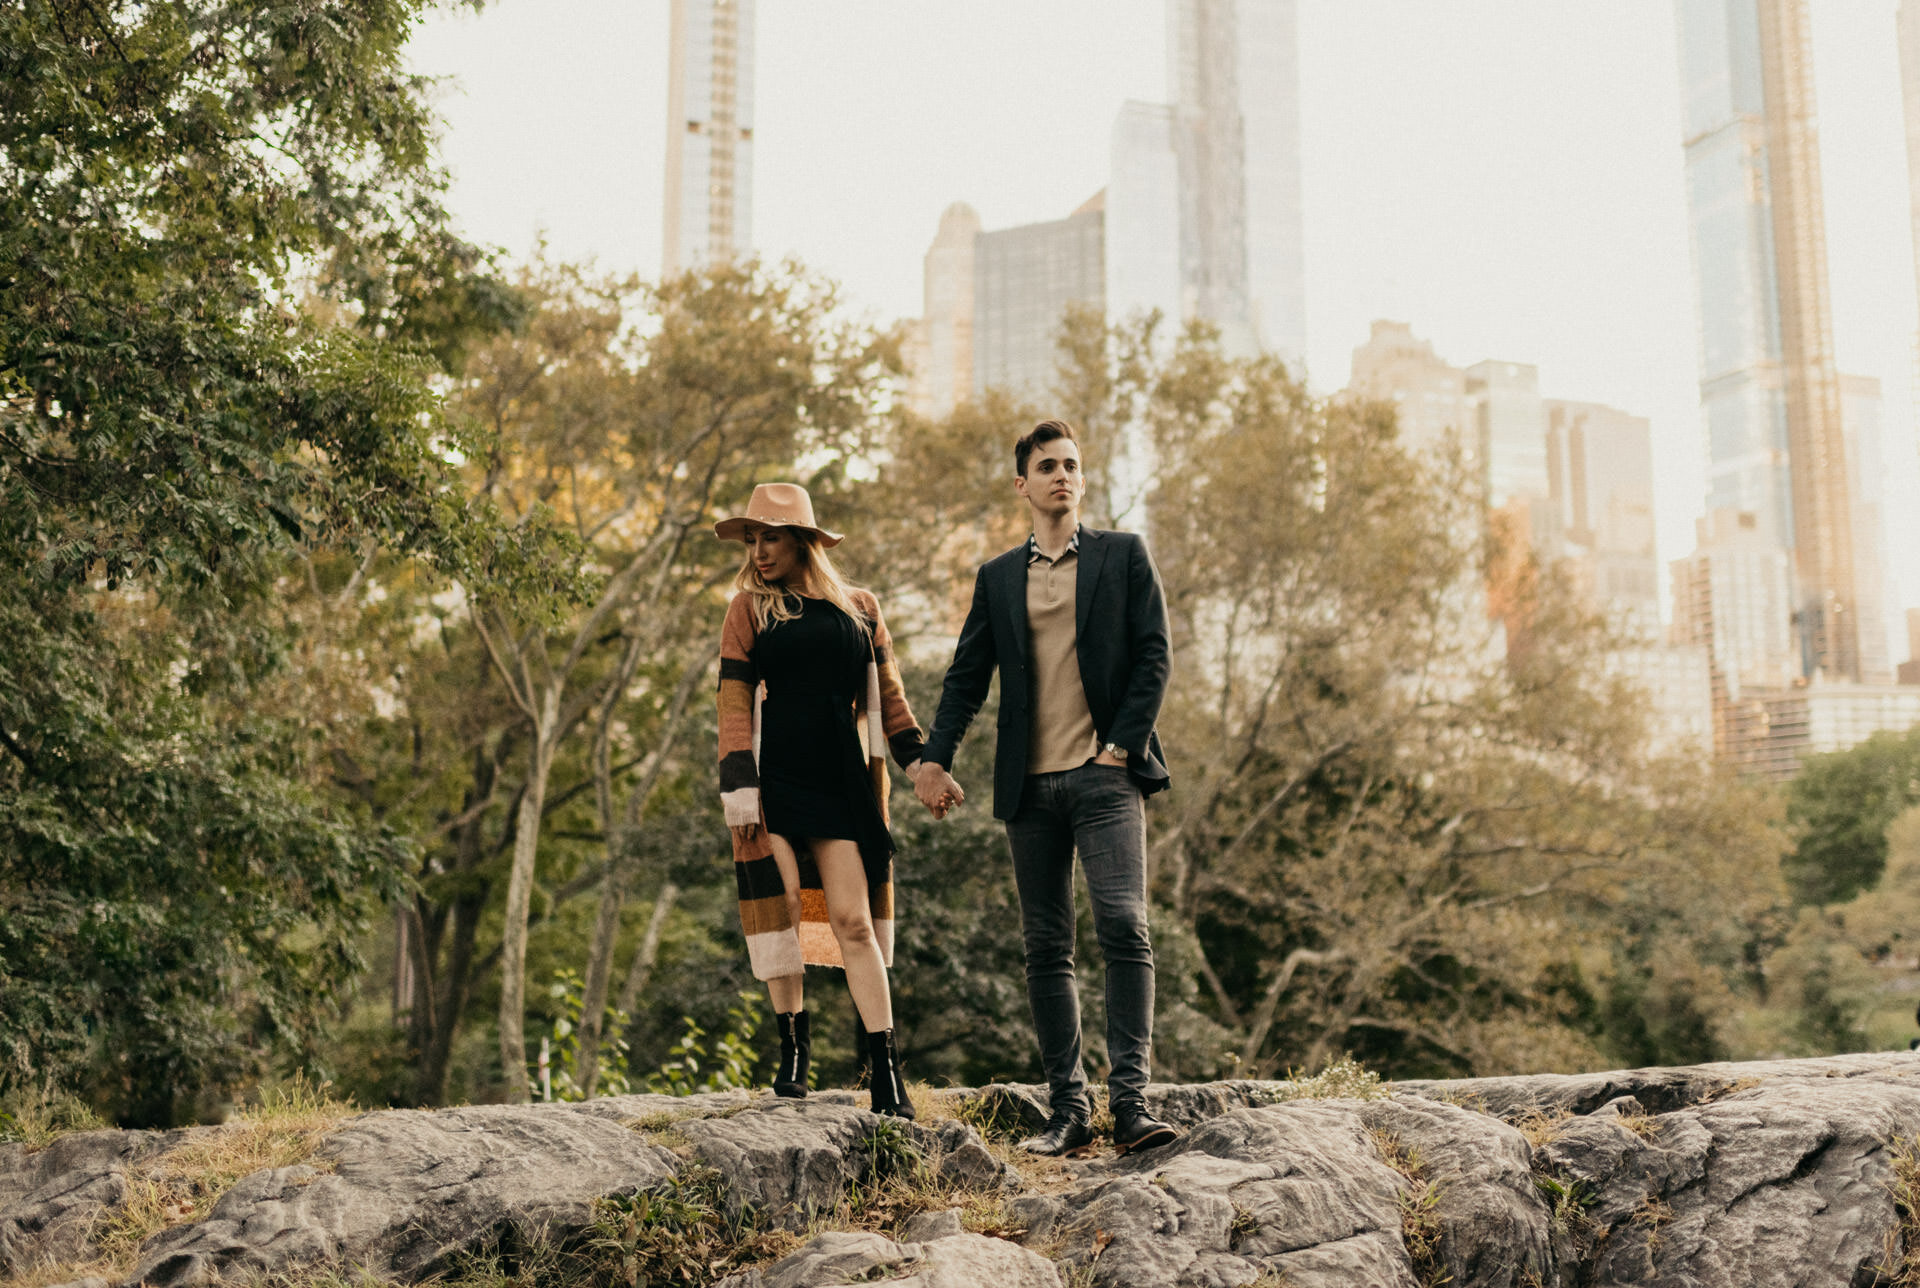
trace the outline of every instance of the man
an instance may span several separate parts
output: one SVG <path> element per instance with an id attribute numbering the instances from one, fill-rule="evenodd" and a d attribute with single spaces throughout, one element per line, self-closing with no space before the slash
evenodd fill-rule
<path id="1" fill-rule="evenodd" d="M 1144 797 L 1169 785 L 1155 726 L 1170 671 L 1168 632 L 1160 582 L 1141 536 L 1081 527 L 1078 514 L 1086 483 L 1072 428 L 1061 420 L 1043 421 L 1015 444 L 1015 489 L 1030 508 L 1034 531 L 1028 541 L 982 565 L 925 752 L 915 794 L 939 818 L 965 795 L 950 773 L 955 751 L 987 693 L 996 666 L 1001 680 L 993 814 L 1005 822 L 1021 904 L 1030 1006 L 1051 1096 L 1051 1115 L 1042 1134 L 1022 1143 L 1029 1151 L 1053 1156 L 1080 1150 L 1092 1141 L 1074 969 L 1073 857 L 1077 847 L 1085 871 L 1106 971 L 1109 1101 L 1120 1154 L 1173 1142 L 1175 1130 L 1148 1115 L 1144 1096 L 1150 1058 L 1154 981 L 1146 903 Z"/>

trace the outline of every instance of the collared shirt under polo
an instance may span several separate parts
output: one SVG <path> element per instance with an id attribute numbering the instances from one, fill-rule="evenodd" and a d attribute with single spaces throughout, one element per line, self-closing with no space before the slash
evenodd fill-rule
<path id="1" fill-rule="evenodd" d="M 1098 732 L 1087 704 L 1077 657 L 1075 611 L 1080 529 L 1077 525 L 1065 551 L 1055 560 L 1041 552 L 1036 537 L 1029 537 L 1026 590 L 1033 705 L 1029 749 L 1028 773 L 1046 773 L 1076 768 L 1099 754 Z"/>

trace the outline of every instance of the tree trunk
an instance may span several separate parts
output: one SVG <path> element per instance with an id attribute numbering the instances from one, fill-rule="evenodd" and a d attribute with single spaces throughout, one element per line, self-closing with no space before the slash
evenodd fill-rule
<path id="1" fill-rule="evenodd" d="M 614 949 L 631 869 L 624 856 L 628 831 L 623 825 L 607 834 L 608 861 L 605 882 L 589 952 L 578 1035 L 577 1077 L 583 1097 L 591 1097 L 595 1092 L 599 1073 L 602 1030 Z"/>
<path id="2" fill-rule="evenodd" d="M 554 741 L 560 731 L 558 685 L 547 686 L 529 755 L 529 777 L 520 810 L 506 900 L 502 947 L 502 974 L 499 1019 L 499 1047 L 508 1103 L 527 1103 L 531 1100 L 524 1041 L 525 964 L 529 913 L 546 786 L 556 753 Z"/>
<path id="3" fill-rule="evenodd" d="M 656 961 L 665 923 L 677 899 L 679 888 L 672 880 L 663 883 L 654 903 L 648 926 L 625 979 L 618 1002 L 618 1009 L 629 1017 L 629 1024 L 638 1009 L 640 995 L 646 987 Z"/>
<path id="4" fill-rule="evenodd" d="M 449 957 L 442 979 L 431 1040 L 424 1051 L 416 1082 L 416 1103 L 425 1106 L 439 1106 L 446 1101 L 452 1050 L 460 1020 L 470 996 L 477 932 L 486 901 L 485 891 L 460 896 L 452 907 L 452 930 Z"/>

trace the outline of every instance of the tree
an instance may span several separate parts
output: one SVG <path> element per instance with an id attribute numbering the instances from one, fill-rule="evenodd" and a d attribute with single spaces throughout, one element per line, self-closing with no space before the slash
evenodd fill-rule
<path id="1" fill-rule="evenodd" d="M 1189 929 L 1215 1018 L 1238 1035 L 1237 1066 L 1258 1075 L 1351 1052 L 1392 1073 L 1463 1073 L 1595 1063 L 1609 1042 L 1603 997 L 1611 922 L 1640 892 L 1713 873 L 1721 907 L 1700 927 L 1651 926 L 1653 959 L 1675 942 L 1734 944 L 1709 969 L 1732 972 L 1756 907 L 1768 907 L 1776 839 L 1749 819 L 1739 789 L 1646 754 L 1640 698 L 1603 665 L 1609 639 L 1553 574 L 1482 526 L 1479 488 L 1457 456 L 1414 452 L 1398 440 L 1390 407 L 1313 399 L 1275 358 L 1228 359 L 1210 336 L 1192 331 L 1149 370 L 1143 414 L 1160 462 L 1148 514 L 1180 659 L 1161 726 L 1181 788 L 1158 816 L 1152 846 L 1156 894 Z"/>
<path id="2" fill-rule="evenodd" d="M 1887 863 L 1887 828 L 1902 811 L 1920 802 L 1920 729 L 1901 734 L 1882 731 L 1846 751 L 1807 757 L 1788 789 L 1788 818 L 1799 835 L 1785 868 L 1793 896 L 1801 904 L 1838 904 L 1875 885 Z"/>
<path id="3" fill-rule="evenodd" d="M 663 773 L 690 696 L 712 660 L 722 600 L 714 592 L 738 566 L 706 530 L 725 506 L 742 503 L 757 480 L 790 473 L 803 456 L 845 457 L 869 439 L 883 381 L 898 367 L 892 340 L 838 319 L 834 291 L 796 269 L 744 265 L 646 287 L 630 282 L 595 282 L 568 268 L 535 269 L 524 286 L 545 303 L 525 339 L 503 340 L 477 356 L 461 403 L 492 427 L 500 447 L 478 467 L 480 494 L 513 515 L 551 509 L 587 552 L 601 579 L 579 614 L 559 623 L 520 614 L 507 597 L 474 596 L 469 620 L 526 730 L 526 756 L 506 888 L 498 1020 L 501 1065 L 511 1099 L 528 1096 L 523 1030 L 528 925 L 549 782 L 564 745 L 581 729 L 590 730 L 589 773 L 606 850 L 597 874 L 603 901 L 584 973 L 582 1083 L 592 1086 L 619 918 L 633 869 L 628 854 L 652 789 Z M 613 766 L 616 749 L 640 782 L 621 802 Z"/>
<path id="4" fill-rule="evenodd" d="M 367 904 L 393 888 L 406 847 L 360 814 L 315 792 L 311 733 L 252 704 L 290 647 L 271 602 L 282 576 L 306 555 L 385 548 L 430 560 L 501 597 L 528 602 L 556 550 L 539 522 L 503 529 L 459 489 L 450 457 L 481 448 L 438 419 L 430 379 L 477 334 L 510 319 L 513 300 L 477 252 L 448 233 L 427 151 L 431 121 L 398 53 L 423 4 L 262 6 L 200 0 L 157 6 L 29 0 L 0 15 L 0 612 L 0 1082 L 51 1077 L 79 1085 L 131 1122 L 170 1122 L 201 1088 L 229 1085 L 271 1050 L 295 1055 L 311 1041 L 352 964 L 352 942 Z"/>

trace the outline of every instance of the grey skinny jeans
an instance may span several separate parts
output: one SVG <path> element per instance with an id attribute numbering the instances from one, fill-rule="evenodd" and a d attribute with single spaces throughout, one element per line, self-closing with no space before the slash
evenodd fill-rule
<path id="1" fill-rule="evenodd" d="M 1144 1111 L 1150 1060 L 1155 985 L 1145 886 L 1145 829 L 1143 796 L 1125 768 L 1089 762 L 1074 769 L 1028 777 L 1019 810 L 1006 824 L 1021 905 L 1029 998 L 1053 1111 L 1085 1120 L 1091 1113 L 1082 1061 L 1081 1027 L 1073 960 L 1075 941 L 1073 858 L 1077 847 L 1088 884 L 1096 934 L 1105 960 L 1109 1107 L 1118 1116 Z"/>

